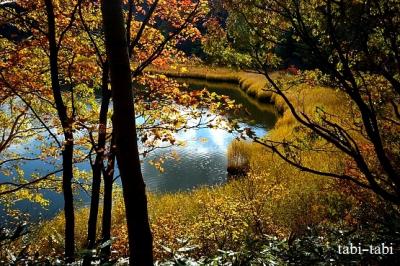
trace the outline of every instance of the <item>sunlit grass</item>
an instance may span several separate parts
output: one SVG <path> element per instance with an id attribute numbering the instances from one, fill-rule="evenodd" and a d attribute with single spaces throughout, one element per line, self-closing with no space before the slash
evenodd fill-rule
<path id="1" fill-rule="evenodd" d="M 239 84 L 242 89 L 247 92 L 247 94 L 253 97 L 265 102 L 269 102 L 271 95 L 263 90 L 267 82 L 266 78 L 261 74 L 230 69 L 222 68 L 209 67 L 193 66 L 179 66 L 172 68 L 158 68 L 148 67 L 146 71 L 153 73 L 163 74 L 172 77 L 199 79 L 218 82 L 231 82 Z"/>

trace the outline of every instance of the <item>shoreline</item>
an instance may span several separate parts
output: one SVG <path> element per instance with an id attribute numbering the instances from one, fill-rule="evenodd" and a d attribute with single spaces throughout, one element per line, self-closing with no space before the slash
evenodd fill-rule
<path id="1" fill-rule="evenodd" d="M 202 66 L 198 67 L 188 66 L 180 66 L 175 69 L 169 68 L 170 69 L 162 68 L 157 69 L 150 66 L 143 71 L 152 74 L 159 74 L 164 75 L 170 78 L 180 78 L 195 79 L 214 82 L 225 82 L 239 85 L 240 89 L 252 98 L 253 98 L 262 103 L 273 104 L 281 116 L 284 113 L 285 109 L 281 101 L 277 101 L 276 97 L 277 95 L 271 91 L 265 91 L 264 88 L 269 84 L 265 76 L 261 74 L 248 72 L 225 68 L 217 68 Z M 276 73 L 271 74 L 276 76 Z"/>

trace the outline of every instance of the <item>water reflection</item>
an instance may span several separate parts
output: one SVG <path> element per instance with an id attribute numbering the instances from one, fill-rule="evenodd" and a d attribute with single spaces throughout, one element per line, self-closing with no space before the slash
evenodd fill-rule
<path id="1" fill-rule="evenodd" d="M 245 122 L 249 125 L 253 127 L 266 129 L 267 130 L 272 128 L 276 122 L 277 114 L 276 108 L 272 104 L 268 104 L 262 103 L 255 99 L 247 95 L 238 85 L 230 83 L 222 82 L 215 82 L 207 81 L 196 79 L 177 79 L 179 82 L 189 84 L 189 89 L 198 89 L 207 88 L 210 92 L 214 92 L 220 95 L 224 95 L 228 96 L 232 99 L 238 104 L 242 104 L 245 110 L 246 115 L 243 113 L 241 117 L 239 117 L 241 121 Z"/>
<path id="2" fill-rule="evenodd" d="M 151 154 L 143 163 L 142 169 L 146 183 L 150 191 L 157 192 L 173 192 L 187 190 L 197 187 L 207 185 L 216 185 L 225 182 L 227 177 L 227 148 L 229 144 L 237 135 L 220 129 L 201 128 L 203 129 L 192 129 L 178 134 L 177 138 L 186 142 L 185 147 L 173 147 L 166 150 L 159 150 Z M 236 85 L 228 83 L 213 83 L 190 79 L 178 79 L 182 83 L 190 84 L 190 89 L 201 89 L 205 87 L 211 92 L 226 95 L 238 103 L 243 105 L 248 115 L 241 117 L 243 126 L 251 127 L 258 136 L 263 136 L 274 125 L 276 118 L 276 113 L 275 108 L 271 105 L 259 103 L 257 100 L 251 98 Z M 178 154 L 179 160 L 167 159 L 164 165 L 165 171 L 161 172 L 154 168 L 149 161 L 161 156 L 173 153 Z"/>

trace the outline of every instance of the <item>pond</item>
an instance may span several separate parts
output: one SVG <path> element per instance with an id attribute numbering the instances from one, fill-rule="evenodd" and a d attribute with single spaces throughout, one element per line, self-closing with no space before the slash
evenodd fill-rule
<path id="1" fill-rule="evenodd" d="M 145 181 L 150 191 L 165 193 L 186 190 L 205 185 L 216 185 L 225 182 L 227 178 L 227 147 L 237 135 L 220 129 L 201 128 L 203 129 L 192 129 L 178 134 L 177 138 L 187 142 L 186 147 L 175 147 L 165 150 L 156 151 L 147 158 L 144 162 L 142 168 Z M 261 103 L 250 97 L 240 89 L 238 85 L 227 83 L 215 83 L 205 82 L 201 80 L 187 79 L 181 79 L 177 80 L 183 83 L 189 84 L 191 89 L 199 89 L 206 88 L 211 92 L 215 92 L 219 94 L 228 96 L 237 103 L 243 105 L 249 115 L 241 118 L 242 126 L 250 127 L 255 131 L 258 136 L 263 136 L 274 125 L 276 118 L 275 108 L 270 105 Z M 166 161 L 164 165 L 165 171 L 161 173 L 147 162 L 152 159 L 164 154 L 173 152 L 178 154 L 179 160 L 170 159 Z"/>
<path id="2" fill-rule="evenodd" d="M 177 134 L 176 138 L 185 142 L 185 145 L 161 149 L 157 149 L 144 158 L 142 164 L 142 171 L 148 190 L 157 193 L 170 193 L 190 190 L 197 187 L 218 185 L 227 181 L 227 148 L 229 144 L 238 135 L 234 133 L 230 133 L 221 129 L 202 128 L 200 129 L 191 129 Z M 226 95 L 238 103 L 243 105 L 248 115 L 239 118 L 242 126 L 251 127 L 258 136 L 264 136 L 273 126 L 276 119 L 276 111 L 272 105 L 263 104 L 250 97 L 235 84 L 227 83 L 212 83 L 198 80 L 180 79 L 179 82 L 189 84 L 189 89 L 201 89 L 206 88 L 210 91 L 222 95 Z M 24 202 L 19 202 L 15 205 L 20 210 L 30 214 L 34 219 L 52 217 L 63 208 L 63 199 L 61 194 L 46 190 L 45 195 L 50 201 L 50 205 L 44 209 L 36 204 Z M 39 161 L 25 163 L 24 168 L 26 175 L 40 169 L 43 174 L 52 170 L 51 166 Z M 163 165 L 164 171 L 160 171 L 150 164 L 151 160 L 170 154 L 175 154 L 176 159 L 170 158 L 165 160 Z M 82 191 L 77 198 L 77 204 L 86 205 L 91 198 Z M 89 164 L 81 164 L 80 169 L 89 169 Z M 0 174 L 0 180 L 5 179 Z"/>

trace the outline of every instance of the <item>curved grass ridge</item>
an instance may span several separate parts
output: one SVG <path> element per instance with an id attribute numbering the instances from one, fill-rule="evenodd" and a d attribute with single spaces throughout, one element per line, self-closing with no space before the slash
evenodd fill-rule
<path id="1" fill-rule="evenodd" d="M 279 112 L 283 114 L 284 108 L 284 104 L 276 98 L 277 95 L 271 91 L 267 91 L 264 89 L 268 86 L 268 81 L 264 75 L 258 73 L 234 70 L 235 69 L 209 67 L 203 66 L 193 67 L 195 66 L 179 66 L 181 67 L 169 68 L 163 68 L 147 67 L 146 72 L 154 74 L 162 74 L 168 77 L 178 78 L 198 79 L 215 82 L 224 82 L 238 84 L 242 90 L 252 97 L 263 103 L 273 103 Z M 275 76 L 279 73 L 273 73 L 272 76 Z"/>

